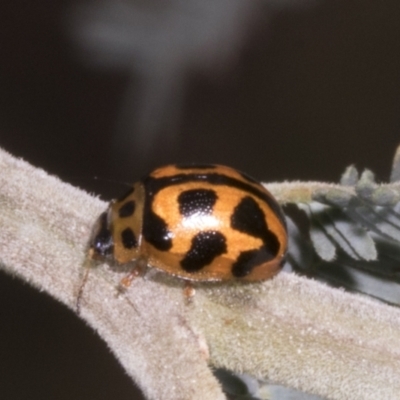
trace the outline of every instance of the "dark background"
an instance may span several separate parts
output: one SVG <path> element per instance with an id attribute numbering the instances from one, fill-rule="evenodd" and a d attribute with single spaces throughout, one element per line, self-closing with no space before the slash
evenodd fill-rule
<path id="1" fill-rule="evenodd" d="M 248 22 L 233 58 L 215 63 L 215 68 L 187 68 L 179 90 L 179 101 L 172 95 L 163 102 L 174 105 L 170 119 L 168 108 L 156 108 L 157 125 L 144 128 L 139 123 L 141 97 L 146 91 L 141 83 L 142 75 L 135 70 L 135 59 L 131 60 L 132 68 L 99 68 L 82 55 L 85 51 L 67 29 L 69 13 L 79 2 L 53 1 L 2 0 L 0 7 L 0 146 L 55 175 L 108 199 L 119 195 L 124 189 L 113 182 L 133 182 L 153 167 L 171 162 L 212 162 L 234 166 L 264 181 L 303 180 L 337 181 L 346 166 L 353 163 L 361 169 L 367 167 L 376 172 L 378 180 L 388 180 L 391 160 L 400 138 L 400 6 L 398 1 L 315 1 L 301 7 L 260 7 L 253 22 Z M 98 336 L 66 308 L 17 280 L 0 274 L 0 390 L 2 399 L 140 399 L 139 393 Z M 140 135 L 151 138 L 142 149 L 135 140 Z M 132 118 L 121 117 L 121 109 L 131 106 Z"/>

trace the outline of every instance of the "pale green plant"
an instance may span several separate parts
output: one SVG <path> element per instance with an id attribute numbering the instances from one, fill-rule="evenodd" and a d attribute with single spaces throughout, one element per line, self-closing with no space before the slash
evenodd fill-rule
<path id="1" fill-rule="evenodd" d="M 140 386 L 147 398 L 157 400 L 221 400 L 226 398 L 209 366 L 219 367 L 275 382 L 332 399 L 400 399 L 400 309 L 362 295 L 350 293 L 294 273 L 283 272 L 271 280 L 259 283 L 195 284 L 196 294 L 191 303 L 185 300 L 182 281 L 160 273 L 139 277 L 125 293 L 118 292 L 118 283 L 125 274 L 106 264 L 101 264 L 92 269 L 83 291 L 80 316 L 98 332 L 135 382 Z M 93 223 L 107 205 L 103 202 L 0 150 L 0 265 L 6 272 L 17 276 L 76 311 L 77 297 L 87 262 L 87 245 Z M 312 275 L 307 269 L 315 259 L 332 262 L 343 252 L 352 261 L 377 263 L 381 251 L 387 247 L 396 258 L 397 234 L 393 229 L 394 221 L 385 214 L 396 214 L 399 192 L 397 183 L 377 186 L 366 172 L 359 180 L 353 169 L 349 169 L 340 185 L 301 182 L 266 185 L 282 203 L 293 203 L 306 210 L 311 220 L 310 242 L 302 236 L 296 225 L 289 220 L 291 246 L 288 260 L 292 266 Z M 399 173 L 396 161 L 392 176 L 397 179 Z M 360 222 L 354 215 L 359 212 Z"/>

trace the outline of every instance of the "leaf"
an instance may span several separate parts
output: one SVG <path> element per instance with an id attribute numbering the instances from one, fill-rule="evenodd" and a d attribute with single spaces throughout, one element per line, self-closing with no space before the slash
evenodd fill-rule
<path id="1" fill-rule="evenodd" d="M 321 224 L 316 221 L 312 216 L 310 205 L 301 203 L 297 205 L 301 209 L 308 215 L 310 222 L 309 233 L 312 244 L 315 251 L 321 259 L 327 261 L 331 261 L 335 258 L 336 254 L 336 248 L 335 246 L 327 235 Z"/>
<path id="2" fill-rule="evenodd" d="M 313 201 L 315 201 L 336 207 L 342 208 L 347 207 L 352 200 L 355 196 L 354 192 L 350 192 L 347 188 L 343 187 L 325 187 L 327 188 L 322 188 L 315 190 L 312 196 Z"/>
<path id="3" fill-rule="evenodd" d="M 319 223 L 321 227 L 326 233 L 329 238 L 345 252 L 351 257 L 355 259 L 359 259 L 363 258 L 354 250 L 350 243 L 350 240 L 343 235 L 341 231 L 337 229 L 331 218 L 329 217 L 328 210 L 331 208 L 316 202 L 312 202 L 309 206 L 311 211 L 312 219 Z"/>
<path id="4" fill-rule="evenodd" d="M 329 208 L 326 212 L 330 218 L 335 228 L 360 258 L 369 261 L 376 260 L 377 256 L 376 248 L 373 240 L 367 230 L 362 226 L 349 219 L 340 209 L 334 208 Z"/>
<path id="5" fill-rule="evenodd" d="M 343 211 L 356 222 L 363 225 L 368 229 L 380 235 L 382 235 L 390 239 L 400 242 L 400 228 L 390 221 L 395 219 L 395 216 L 389 217 L 389 215 L 386 211 L 378 207 L 374 207 L 357 199 L 354 199 L 348 208 Z"/>
<path id="6" fill-rule="evenodd" d="M 354 165 L 349 165 L 351 166 L 347 167 L 340 180 L 340 184 L 344 186 L 355 186 L 359 178 L 359 174 L 357 170 Z"/>
<path id="7" fill-rule="evenodd" d="M 313 257 L 313 249 L 312 245 L 301 233 L 297 226 L 290 217 L 286 215 L 287 226 L 288 228 L 288 233 L 290 238 L 288 252 L 288 259 L 291 264 L 294 263 L 298 267 L 304 270 L 308 269 L 312 263 Z"/>
<path id="8" fill-rule="evenodd" d="M 398 146 L 396 150 L 395 155 L 393 161 L 391 174 L 390 178 L 390 182 L 396 182 L 400 181 L 400 146 Z"/>
<path id="9" fill-rule="evenodd" d="M 361 267 L 361 265 L 367 266 L 368 263 L 364 262 L 355 262 L 354 264 L 341 258 L 337 263 L 332 263 L 321 266 L 318 268 L 319 277 L 328 280 L 331 284 L 336 280 L 336 285 L 366 294 L 391 304 L 400 304 L 400 285 L 398 281 L 394 281 L 391 277 L 376 274 Z M 342 274 L 337 273 L 342 269 Z"/>

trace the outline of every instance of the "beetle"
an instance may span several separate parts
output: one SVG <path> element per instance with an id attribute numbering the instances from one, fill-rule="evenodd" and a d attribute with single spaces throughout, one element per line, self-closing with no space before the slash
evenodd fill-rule
<path id="1" fill-rule="evenodd" d="M 114 259 L 118 264 L 125 264 L 143 259 L 148 266 L 188 281 L 220 281 L 233 280 L 256 281 L 269 279 L 279 271 L 284 264 L 288 238 L 285 217 L 277 201 L 265 187 L 251 177 L 227 166 L 207 164 L 203 165 L 168 165 L 157 169 L 133 185 L 125 195 L 109 204 L 107 210 L 100 215 L 95 225 L 90 242 L 90 254 L 92 258 Z"/>

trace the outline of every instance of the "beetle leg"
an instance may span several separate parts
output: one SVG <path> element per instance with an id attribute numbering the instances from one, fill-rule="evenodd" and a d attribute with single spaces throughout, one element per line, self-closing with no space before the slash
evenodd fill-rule
<path id="1" fill-rule="evenodd" d="M 185 299 L 188 304 L 191 303 L 195 295 L 196 291 L 191 281 L 185 281 L 183 292 Z"/>

